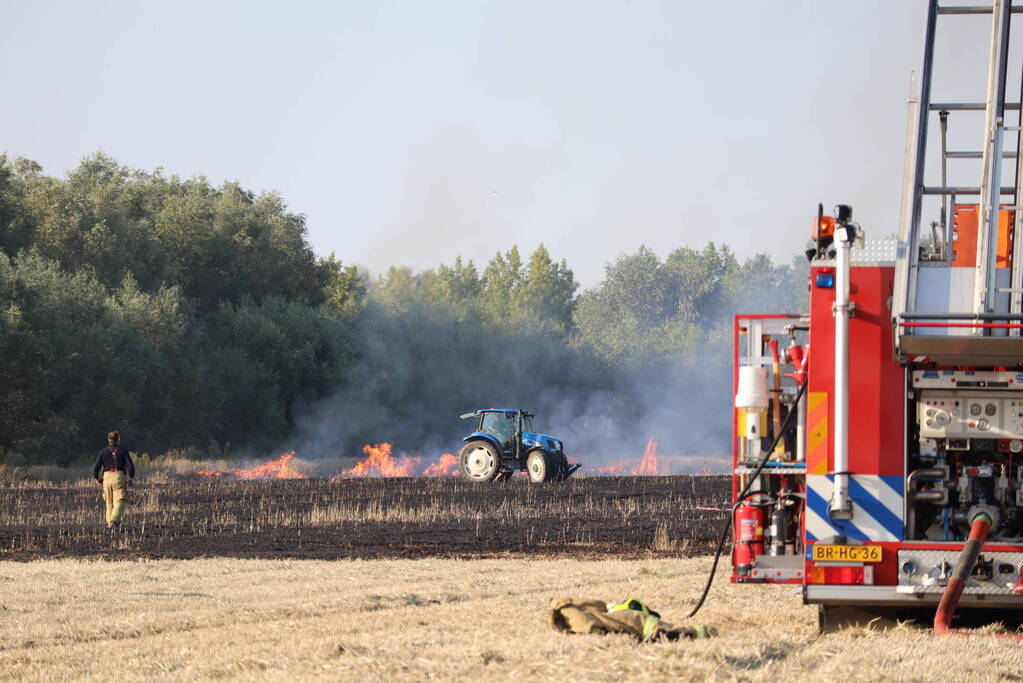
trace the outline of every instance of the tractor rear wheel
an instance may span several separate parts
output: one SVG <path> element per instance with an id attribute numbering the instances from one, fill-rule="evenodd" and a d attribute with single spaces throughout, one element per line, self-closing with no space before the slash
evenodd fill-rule
<path id="1" fill-rule="evenodd" d="M 478 482 L 486 482 L 494 480 L 500 472 L 500 460 L 498 452 L 489 442 L 481 440 L 475 440 L 467 443 L 461 450 L 459 454 L 459 464 L 463 479 Z"/>
<path id="2" fill-rule="evenodd" d="M 527 455 L 526 462 L 526 468 L 529 479 L 531 483 L 540 483 L 550 481 L 554 472 L 553 464 L 548 456 L 542 450 L 534 450 Z"/>

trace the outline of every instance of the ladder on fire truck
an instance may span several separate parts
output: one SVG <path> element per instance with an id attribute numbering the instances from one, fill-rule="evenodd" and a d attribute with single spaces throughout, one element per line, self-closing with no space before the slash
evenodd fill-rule
<path id="1" fill-rule="evenodd" d="M 1023 361 L 1023 239 L 1012 239 L 1023 234 L 1023 166 L 1016 151 L 1023 148 L 1023 115 L 1019 102 L 1006 102 L 1006 84 L 1009 74 L 1010 27 L 1014 15 L 1023 13 L 1023 6 L 1013 6 L 1012 0 L 995 0 L 988 6 L 948 6 L 929 0 L 918 96 L 910 100 L 899 241 L 892 306 L 896 356 L 903 362 L 930 361 L 950 365 L 1015 366 Z M 933 102 L 931 96 L 937 19 L 941 16 L 990 14 L 991 36 L 986 102 L 954 101 Z M 984 111 L 983 145 L 980 151 L 950 151 L 947 147 L 948 123 L 953 113 Z M 937 113 L 940 126 L 940 184 L 927 184 L 925 174 L 930 122 Z M 979 186 L 949 185 L 948 162 L 980 159 Z M 1015 159 L 1015 183 L 1003 185 L 1003 161 Z M 926 204 L 928 218 L 936 215 L 927 234 L 922 230 Z M 1021 64 L 1012 64 L 1015 79 L 1023 79 Z M 1016 142 L 1007 149 L 1006 140 L 1011 133 Z M 972 197 L 971 203 L 958 203 L 960 197 Z M 1006 112 L 1018 113 L 1007 123 Z"/>

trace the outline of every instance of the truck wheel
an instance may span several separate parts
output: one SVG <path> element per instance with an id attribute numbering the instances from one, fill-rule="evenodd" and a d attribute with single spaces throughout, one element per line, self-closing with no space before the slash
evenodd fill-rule
<path id="1" fill-rule="evenodd" d="M 528 454 L 526 461 L 526 468 L 529 479 L 531 483 L 540 483 L 548 481 L 552 478 L 554 468 L 548 456 L 542 451 L 538 450 L 534 450 Z"/>
<path id="2" fill-rule="evenodd" d="M 469 441 L 459 452 L 459 464 L 463 479 L 478 482 L 487 482 L 496 478 L 500 471 L 499 456 L 495 448 L 488 442 L 481 440 Z"/>

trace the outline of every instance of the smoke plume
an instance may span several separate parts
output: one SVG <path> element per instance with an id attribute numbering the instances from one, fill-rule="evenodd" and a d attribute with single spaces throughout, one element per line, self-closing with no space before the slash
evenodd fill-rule
<path id="1" fill-rule="evenodd" d="M 373 310 L 361 322 L 362 357 L 344 385 L 333 396 L 301 412 L 292 446 L 304 457 L 356 457 L 363 444 L 393 441 L 397 452 L 433 456 L 445 452 L 457 452 L 463 437 L 472 430 L 472 420 L 460 421 L 457 416 L 481 408 L 521 408 L 535 412 L 534 429 L 563 439 L 568 456 L 583 462 L 585 469 L 641 455 L 648 438 L 656 437 L 664 455 L 722 456 L 729 451 L 731 368 L 720 356 L 696 365 L 666 363 L 615 368 L 585 348 L 548 339 L 488 329 L 472 329 L 423 309 L 395 315 Z"/>

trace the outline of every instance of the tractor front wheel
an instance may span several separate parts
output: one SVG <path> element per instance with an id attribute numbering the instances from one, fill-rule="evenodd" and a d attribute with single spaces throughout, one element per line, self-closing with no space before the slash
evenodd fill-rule
<path id="1" fill-rule="evenodd" d="M 459 454 L 459 464 L 463 479 L 478 482 L 488 482 L 494 480 L 500 472 L 500 460 L 499 455 L 493 445 L 484 440 L 475 440 L 467 443 L 461 450 Z"/>
<path id="2" fill-rule="evenodd" d="M 526 461 L 526 468 L 529 479 L 531 483 L 540 483 L 550 481 L 554 473 L 554 468 L 550 458 L 542 450 L 534 450 L 528 454 Z"/>

